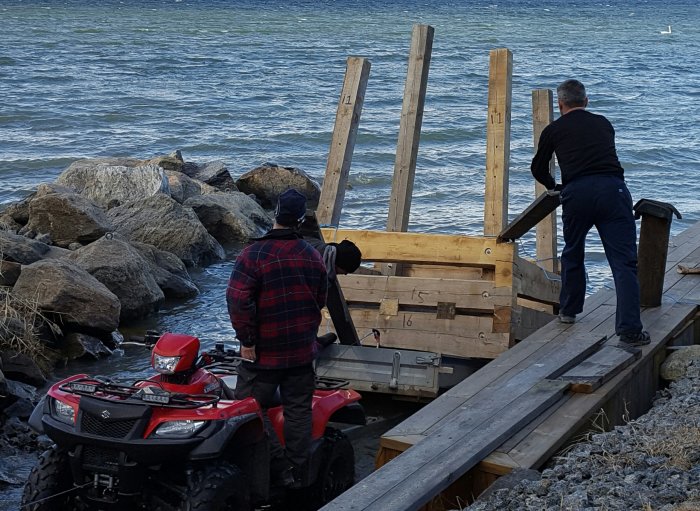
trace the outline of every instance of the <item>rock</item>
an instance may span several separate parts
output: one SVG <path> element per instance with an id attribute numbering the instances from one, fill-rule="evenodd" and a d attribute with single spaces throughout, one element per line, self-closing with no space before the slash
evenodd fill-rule
<path id="1" fill-rule="evenodd" d="M 29 384 L 28 384 L 10 379 L 6 379 L 6 386 L 8 395 L 17 398 L 14 400 L 24 399 L 33 402 L 37 402 L 37 392 L 35 387 Z"/>
<path id="2" fill-rule="evenodd" d="M 505 489 L 511 489 L 524 480 L 537 481 L 540 479 L 541 475 L 539 471 L 530 469 L 515 469 L 508 474 L 500 477 L 479 496 L 478 499 L 487 499 L 498 490 Z"/>
<path id="3" fill-rule="evenodd" d="M 0 214 L 0 224 L 4 223 L 10 226 L 18 226 L 17 228 L 11 230 L 17 230 L 28 222 L 29 216 L 29 200 L 35 195 L 33 194 L 20 201 L 9 204 Z"/>
<path id="4" fill-rule="evenodd" d="M 272 163 L 266 163 L 242 175 L 236 182 L 239 190 L 244 193 L 253 194 L 261 200 L 263 207 L 270 209 L 276 207 L 277 199 L 280 194 L 290 188 L 294 188 L 307 197 L 307 208 L 315 209 L 318 204 L 321 190 L 320 185 L 302 170 L 292 167 L 282 167 Z"/>
<path id="5" fill-rule="evenodd" d="M 166 156 L 158 156 L 146 161 L 146 163 L 160 167 L 165 170 L 168 171 L 182 172 L 185 163 L 180 151 L 176 151 Z"/>
<path id="6" fill-rule="evenodd" d="M 192 178 L 181 172 L 171 171 L 166 171 L 169 183 L 171 193 L 171 197 L 181 204 L 191 197 L 213 193 L 219 191 L 212 186 Z"/>
<path id="7" fill-rule="evenodd" d="M 90 335 L 81 333 L 70 333 L 65 337 L 61 352 L 65 358 L 72 359 L 77 359 L 87 357 L 98 359 L 104 356 L 112 355 L 112 351 L 99 339 Z"/>
<path id="8" fill-rule="evenodd" d="M 92 200 L 103 207 L 109 207 L 152 196 L 159 193 L 170 194 L 168 181 L 161 167 L 133 159 L 90 159 L 74 162 L 58 177 L 57 182 L 74 188 L 82 195 Z"/>
<path id="9" fill-rule="evenodd" d="M 220 244 L 208 233 L 191 208 L 184 207 L 168 196 L 161 194 L 129 203 L 111 210 L 107 213 L 117 231 L 129 240 L 151 244 L 161 250 L 171 252 L 177 256 L 188 266 L 207 264 L 225 258 L 225 253 Z"/>
<path id="10" fill-rule="evenodd" d="M 0 231 L 0 257 L 1 259 L 26 265 L 41 260 L 50 249 L 48 245 L 27 238 L 23 236 L 5 231 Z"/>
<path id="11" fill-rule="evenodd" d="M 191 198 L 185 201 L 185 205 L 192 207 L 207 231 L 221 243 L 225 243 L 233 241 L 246 241 L 252 237 L 261 235 L 272 227 L 272 221 L 269 215 L 253 200 L 246 194 L 239 192 L 221 193 L 200 196 Z"/>
<path id="12" fill-rule="evenodd" d="M 203 165 L 189 164 L 183 167 L 183 171 L 190 177 L 212 186 L 221 191 L 226 192 L 239 191 L 235 183 L 224 163 L 221 161 L 212 161 Z"/>
<path id="13" fill-rule="evenodd" d="M 40 310 L 52 313 L 57 316 L 57 322 L 80 331 L 93 332 L 112 332 L 118 327 L 120 313 L 120 301 L 107 287 L 74 263 L 61 260 L 43 260 L 24 267 L 11 293 L 18 298 L 35 302 Z"/>
<path id="14" fill-rule="evenodd" d="M 21 270 L 21 265 L 20 263 L 2 260 L 0 260 L 0 286 L 13 286 L 19 277 Z"/>
<path id="15" fill-rule="evenodd" d="M 142 257 L 139 251 L 126 242 L 115 237 L 109 236 L 100 239 L 71 253 L 68 258 L 93 276 L 117 296 L 121 304 L 120 320 L 125 320 L 142 318 L 158 310 L 165 298 L 153 275 L 148 261 Z"/>
<path id="16" fill-rule="evenodd" d="M 688 368 L 692 365 L 700 365 L 700 345 L 690 345 L 673 351 L 662 364 L 660 370 L 660 377 L 668 381 L 674 381 L 679 379 L 686 375 Z"/>
<path id="17" fill-rule="evenodd" d="M 25 354 L 14 351 L 9 350 L 0 352 L 0 359 L 2 360 L 3 372 L 7 378 L 36 387 L 42 387 L 47 381 L 43 372 L 32 358 Z"/>
<path id="18" fill-rule="evenodd" d="M 74 242 L 75 243 L 71 243 L 68 247 L 67 246 L 68 250 L 73 251 L 77 250 L 85 246 L 80 243 Z"/>
<path id="19" fill-rule="evenodd" d="M 30 215 L 28 224 L 24 227 L 38 233 L 48 233 L 55 244 L 64 248 L 75 242 L 84 243 L 89 243 L 99 238 L 113 229 L 103 210 L 95 203 L 86 197 L 73 193 L 47 193 L 43 195 L 38 195 L 30 201 Z"/>
<path id="20" fill-rule="evenodd" d="M 199 291 L 197 287 L 192 280 L 183 262 L 176 256 L 169 252 L 158 249 L 152 245 L 144 243 L 132 242 L 133 245 L 150 264 L 152 273 L 159 286 L 167 298 L 189 298 L 197 295 Z"/>
<path id="21" fill-rule="evenodd" d="M 13 417 L 21 419 L 25 421 L 29 418 L 35 407 L 35 403 L 33 401 L 26 399 L 19 399 L 4 410 L 4 414 L 9 417 Z"/>

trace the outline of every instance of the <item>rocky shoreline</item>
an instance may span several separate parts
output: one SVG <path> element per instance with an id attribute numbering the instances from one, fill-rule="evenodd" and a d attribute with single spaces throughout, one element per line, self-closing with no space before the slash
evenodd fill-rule
<path id="1" fill-rule="evenodd" d="M 467 509 L 471 511 L 627 511 L 631 510 L 654 511 L 688 511 L 700 509 L 700 352 L 695 345 L 677 357 L 673 355 L 665 362 L 666 369 L 681 366 L 681 370 L 666 378 L 678 378 L 665 389 L 658 392 L 652 408 L 643 416 L 611 431 L 588 434 L 587 440 L 574 445 L 565 453 L 553 459 L 542 472 L 523 470 L 502 478 Z"/>
<path id="2" fill-rule="evenodd" d="M 80 159 L 64 170 L 55 182 L 40 184 L 35 192 L 20 201 L 3 205 L 0 211 L 0 490 L 25 483 L 26 459 L 47 447 L 49 440 L 33 433 L 25 423 L 38 399 L 37 389 L 43 387 L 56 364 L 82 358 L 107 358 L 124 340 L 118 328 L 155 313 L 166 299 L 184 300 L 200 293 L 187 269 L 205 266 L 226 258 L 225 247 L 234 247 L 272 227 L 274 206 L 278 195 L 292 186 L 306 194 L 310 208 L 317 206 L 321 186 L 302 170 L 266 162 L 234 179 L 223 161 L 199 163 L 185 161 L 178 150 L 169 155 L 142 160 L 131 158 Z"/>

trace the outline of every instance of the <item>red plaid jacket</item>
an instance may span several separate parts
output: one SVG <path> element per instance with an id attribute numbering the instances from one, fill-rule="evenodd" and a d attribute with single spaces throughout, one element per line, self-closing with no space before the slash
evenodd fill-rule
<path id="1" fill-rule="evenodd" d="M 322 258 L 316 250 L 293 231 L 288 229 L 275 229 L 245 248 L 235 261 L 227 290 L 227 302 L 230 319 L 239 340 L 243 346 L 255 346 L 257 358 L 256 367 L 263 369 L 279 369 L 311 364 L 316 354 L 316 338 L 321 319 L 321 309 L 325 306 L 327 290 L 327 274 Z"/>

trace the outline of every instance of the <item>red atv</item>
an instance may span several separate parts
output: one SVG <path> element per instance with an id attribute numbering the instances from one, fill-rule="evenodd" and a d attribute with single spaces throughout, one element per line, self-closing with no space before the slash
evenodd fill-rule
<path id="1" fill-rule="evenodd" d="M 126 385 L 84 375 L 72 376 L 52 386 L 33 413 L 30 422 L 33 428 L 48 435 L 56 444 L 41 456 L 39 464 L 33 469 L 24 490 L 21 509 L 30 511 L 106 509 L 125 509 L 231 511 L 248 510 L 265 503 L 284 502 L 292 493 L 271 483 L 269 448 L 259 405 L 253 398 L 234 400 L 233 393 L 239 356 L 232 350 L 227 350 L 220 344 L 212 351 L 198 355 L 200 343 L 196 337 L 166 333 L 153 346 L 151 362 L 158 375 Z M 329 427 L 329 423 L 365 424 L 365 416 L 356 391 L 341 388 L 347 382 L 318 378 L 313 401 L 313 438 L 311 459 L 303 490 L 295 490 L 293 509 L 318 508 L 350 487 L 354 481 L 354 455 L 352 445 L 341 431 Z M 283 410 L 279 406 L 269 410 L 269 415 L 282 444 Z"/>

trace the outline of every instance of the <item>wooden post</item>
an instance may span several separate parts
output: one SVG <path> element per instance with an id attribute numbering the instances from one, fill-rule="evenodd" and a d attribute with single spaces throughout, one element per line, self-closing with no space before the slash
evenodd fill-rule
<path id="1" fill-rule="evenodd" d="M 417 158 L 431 56 L 434 31 L 432 26 L 415 24 L 413 28 L 412 37 L 399 131 L 387 226 L 387 232 L 407 232 Z M 384 265 L 382 269 L 385 274 L 396 275 L 396 266 Z"/>
<path id="2" fill-rule="evenodd" d="M 337 110 L 335 124 L 327 164 L 325 176 L 316 214 L 320 225 L 338 225 L 340 218 L 352 158 L 371 64 L 367 59 L 358 57 L 348 57 L 347 62 L 345 77 Z"/>
<path id="3" fill-rule="evenodd" d="M 557 217 L 555 209 L 548 217 L 536 225 L 536 259 L 541 262 L 542 267 L 551 272 L 559 273 L 559 267 L 557 255 Z M 553 121 L 553 92 L 548 89 L 538 89 L 532 91 L 533 131 L 534 150 L 536 154 L 540 136 L 544 128 Z M 539 197 L 547 189 L 541 184 L 535 181 L 535 198 Z M 549 163 L 550 174 L 554 176 L 555 165 L 553 156 Z"/>
<path id="4" fill-rule="evenodd" d="M 486 165 L 484 236 L 497 236 L 507 224 L 508 212 L 508 190 L 510 142 L 512 80 L 512 53 L 506 48 L 491 50 L 490 59 L 487 129 Z"/>

